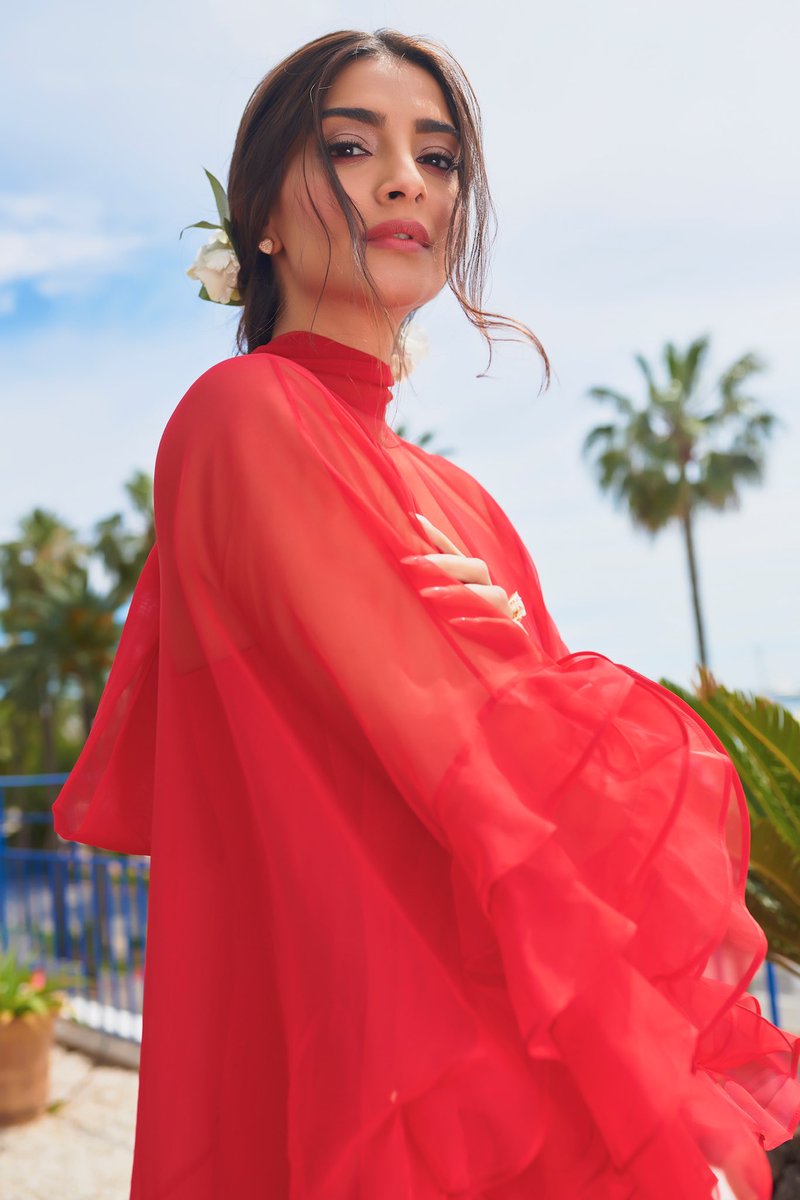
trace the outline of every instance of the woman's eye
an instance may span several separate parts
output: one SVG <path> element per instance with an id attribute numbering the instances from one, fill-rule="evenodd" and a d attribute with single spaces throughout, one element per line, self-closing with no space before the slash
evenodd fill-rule
<path id="1" fill-rule="evenodd" d="M 447 172 L 456 168 L 457 164 L 455 158 L 446 152 L 434 152 L 421 156 L 424 159 L 437 159 L 445 164 L 437 169 Z M 338 141 L 328 143 L 328 148 L 330 151 L 339 150 L 361 150 L 368 153 L 359 143 L 352 141 Z M 333 157 L 358 157 L 361 155 L 352 155 L 340 154 Z"/>
<path id="2" fill-rule="evenodd" d="M 357 143 L 352 141 L 341 141 L 335 142 L 328 143 L 329 150 L 340 149 L 358 149 L 363 150 L 364 148 Z M 342 157 L 346 157 L 343 154 Z"/>
<path id="3" fill-rule="evenodd" d="M 445 165 L 442 169 L 446 171 L 451 171 L 457 166 L 455 158 L 451 155 L 445 152 L 431 152 L 424 157 L 431 158 L 436 158 L 442 160 Z"/>

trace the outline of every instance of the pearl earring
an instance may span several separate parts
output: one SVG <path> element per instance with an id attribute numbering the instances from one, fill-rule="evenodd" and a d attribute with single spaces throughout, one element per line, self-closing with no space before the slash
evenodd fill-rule
<path id="1" fill-rule="evenodd" d="M 266 238 L 259 243 L 259 247 L 263 252 L 268 254 L 272 252 L 273 246 L 273 239 L 269 238 Z"/>

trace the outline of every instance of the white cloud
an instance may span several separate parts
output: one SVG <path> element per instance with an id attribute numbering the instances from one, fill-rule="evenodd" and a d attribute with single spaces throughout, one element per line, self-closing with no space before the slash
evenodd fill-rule
<path id="1" fill-rule="evenodd" d="M 62 209 L 51 195 L 40 193 L 0 194 L 0 287 L 32 281 L 41 295 L 51 297 L 86 292 L 102 276 L 128 269 L 130 256 L 148 244 L 149 239 L 136 234 L 114 234 L 92 226 L 97 224 L 97 214 L 82 216 L 75 198 Z"/>

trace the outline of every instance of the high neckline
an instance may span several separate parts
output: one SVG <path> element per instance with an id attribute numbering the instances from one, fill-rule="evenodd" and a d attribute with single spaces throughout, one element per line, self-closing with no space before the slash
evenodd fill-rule
<path id="1" fill-rule="evenodd" d="M 352 406 L 382 422 L 389 402 L 392 398 L 391 387 L 395 382 L 390 364 L 372 354 L 314 331 L 294 330 L 273 337 L 271 341 L 255 348 L 251 353 L 270 353 L 290 358 L 319 377 L 323 384 Z"/>

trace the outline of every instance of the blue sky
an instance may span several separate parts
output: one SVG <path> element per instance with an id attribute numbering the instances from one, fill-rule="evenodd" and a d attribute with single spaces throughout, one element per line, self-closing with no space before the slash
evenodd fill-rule
<path id="1" fill-rule="evenodd" d="M 160 432 L 185 390 L 209 365 L 233 354 L 237 310 L 204 303 L 185 273 L 206 233 L 182 227 L 216 214 L 203 166 L 224 181 L 243 104 L 262 75 L 284 54 L 327 30 L 389 26 L 442 41 L 467 71 L 482 107 L 489 177 L 499 222 L 485 306 L 525 321 L 542 339 L 554 367 L 554 382 L 539 396 L 540 362 L 532 348 L 497 342 L 489 380 L 485 345 L 448 292 L 418 314 L 431 351 L 398 393 L 394 411 L 415 435 L 426 429 L 492 492 L 517 525 L 538 567 L 548 607 L 571 650 L 594 649 L 651 677 L 691 683 L 695 649 L 685 554 L 677 527 L 650 541 L 599 493 L 579 449 L 586 432 L 608 412 L 585 394 L 600 383 L 642 397 L 637 351 L 658 367 L 665 341 L 683 348 L 702 333 L 712 337 L 706 387 L 738 356 L 751 349 L 768 363 L 750 390 L 785 423 L 769 446 L 765 485 L 743 488 L 741 510 L 699 517 L 696 538 L 711 666 L 726 687 L 800 692 L 798 465 L 800 458 L 800 159 L 796 152 L 800 13 L 795 3 L 767 0 L 758 10 L 733 0 L 509 6 L 452 5 L 310 3 L 299 12 L 244 0 L 116 6 L 81 0 L 72 6 L 36 1 L 6 13 L 0 54 L 6 101 L 0 108 L 0 390 L 3 419 L 0 539 L 12 537 L 20 517 L 36 505 L 51 509 L 86 534 L 95 520 L 126 506 L 123 483 L 137 467 L 152 472 Z"/>

